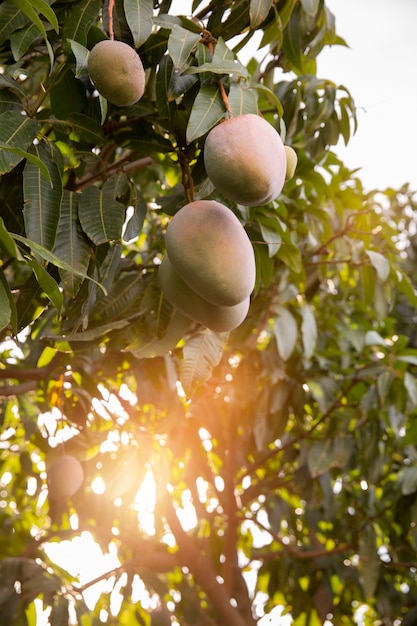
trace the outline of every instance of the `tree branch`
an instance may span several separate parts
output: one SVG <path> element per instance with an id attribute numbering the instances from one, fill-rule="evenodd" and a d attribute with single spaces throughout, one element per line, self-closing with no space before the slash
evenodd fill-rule
<path id="1" fill-rule="evenodd" d="M 220 623 L 226 626 L 248 626 L 248 622 L 242 617 L 240 613 L 230 602 L 231 599 L 225 587 L 218 579 L 217 574 L 210 561 L 206 558 L 202 558 L 202 555 L 196 546 L 193 540 L 184 530 L 179 521 L 172 502 L 167 505 L 166 514 L 167 520 L 175 537 L 179 549 L 178 556 L 183 565 L 187 566 L 194 577 L 197 583 L 206 593 L 219 617 Z"/>

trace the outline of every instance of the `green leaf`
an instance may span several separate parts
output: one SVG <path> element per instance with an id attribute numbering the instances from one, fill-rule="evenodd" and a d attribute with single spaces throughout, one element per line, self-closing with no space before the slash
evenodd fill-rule
<path id="1" fill-rule="evenodd" d="M 409 372 L 405 372 L 404 377 L 404 385 L 407 391 L 409 399 L 413 406 L 417 406 L 417 381 L 415 377 Z"/>
<path id="2" fill-rule="evenodd" d="M 46 0 L 12 0 L 17 7 L 29 18 L 42 34 L 44 38 L 48 51 L 51 67 L 52 68 L 54 61 L 54 57 L 53 50 L 48 40 L 46 31 L 44 25 L 33 7 L 37 8 L 49 20 L 56 32 L 59 31 L 58 21 L 53 11 L 45 1 Z"/>
<path id="3" fill-rule="evenodd" d="M 260 83 L 256 83 L 253 87 L 260 91 L 263 91 L 272 102 L 275 106 L 278 114 L 281 119 L 284 113 L 283 107 L 279 99 L 274 92 L 270 88 L 265 85 Z"/>
<path id="4" fill-rule="evenodd" d="M 0 216 L 0 247 L 9 257 L 14 258 L 18 258 L 19 254 L 18 250 L 15 243 L 13 239 L 5 227 L 3 219 Z"/>
<path id="5" fill-rule="evenodd" d="M 405 496 L 413 494 L 417 491 L 417 465 L 404 466 L 399 473 L 399 482 L 401 486 L 401 493 Z"/>
<path id="6" fill-rule="evenodd" d="M 27 154 L 27 149 L 32 143 L 38 131 L 38 123 L 16 111 L 11 110 L 0 114 L 0 173 L 3 174 L 9 171 L 21 161 Z"/>
<path id="7" fill-rule="evenodd" d="M 303 8 L 306 13 L 313 17 L 315 16 L 318 10 L 319 4 L 319 0 L 301 0 L 301 3 Z"/>
<path id="8" fill-rule="evenodd" d="M 147 40 L 152 31 L 153 23 L 153 0 L 124 0 L 123 6 L 127 22 L 132 34 L 135 47 L 138 48 Z"/>
<path id="9" fill-rule="evenodd" d="M 30 47 L 34 41 L 39 35 L 39 31 L 37 27 L 33 24 L 12 33 L 10 39 L 12 52 L 14 58 L 17 62 L 27 51 Z"/>
<path id="10" fill-rule="evenodd" d="M 14 0 L 17 5 L 34 21 L 30 15 L 28 14 L 27 9 L 35 9 L 45 17 L 57 33 L 59 32 L 59 27 L 57 18 L 54 12 L 45 0 Z"/>
<path id="11" fill-rule="evenodd" d="M 258 28 L 266 18 L 272 6 L 273 0 L 251 0 L 249 9 L 250 17 L 251 28 L 254 29 Z"/>
<path id="12" fill-rule="evenodd" d="M 5 278 L 2 270 L 0 270 L 0 331 L 7 327 L 11 320 L 12 312 L 10 301 L 9 289 Z"/>
<path id="13" fill-rule="evenodd" d="M 378 277 L 382 282 L 386 281 L 390 273 L 390 264 L 388 259 L 382 254 L 378 252 L 371 250 L 365 250 L 365 251 L 369 258 L 373 267 L 374 267 L 377 273 Z"/>
<path id="14" fill-rule="evenodd" d="M 205 84 L 201 86 L 193 105 L 187 127 L 187 142 L 190 143 L 205 134 L 225 116 L 225 107 L 218 87 L 210 84 Z"/>
<path id="15" fill-rule="evenodd" d="M 138 358 L 152 358 L 165 355 L 175 348 L 178 343 L 184 336 L 188 330 L 191 324 L 191 320 L 184 316 L 176 309 L 172 309 L 171 313 L 171 317 L 165 332 L 162 337 L 155 336 L 148 336 L 144 333 L 141 337 L 135 339 L 126 349 L 130 351 Z"/>
<path id="16" fill-rule="evenodd" d="M 284 31 L 282 49 L 295 70 L 299 73 L 303 73 L 304 69 L 302 45 L 299 27 L 300 24 L 299 11 L 295 10 L 292 14 L 289 22 Z"/>
<path id="17" fill-rule="evenodd" d="M 181 72 L 186 66 L 189 58 L 192 52 L 196 47 L 201 38 L 200 34 L 193 33 L 179 26 L 174 24 L 168 39 L 168 51 L 174 64 L 174 70 L 177 72 Z"/>
<path id="18" fill-rule="evenodd" d="M 9 39 L 12 33 L 28 25 L 28 18 L 13 2 L 13 0 L 4 0 L 0 5 L 0 44 L 2 44 Z"/>
<path id="19" fill-rule="evenodd" d="M 275 338 L 277 343 L 278 351 L 282 359 L 285 361 L 289 359 L 293 352 L 297 341 L 298 331 L 297 323 L 291 312 L 286 308 L 278 305 L 275 309 L 276 314 L 273 325 Z"/>
<path id="20" fill-rule="evenodd" d="M 258 99 L 256 90 L 246 87 L 240 83 L 232 83 L 228 95 L 228 102 L 234 116 L 252 113 L 257 115 L 258 111 Z"/>
<path id="21" fill-rule="evenodd" d="M 60 315 L 63 302 L 63 296 L 56 281 L 54 279 L 42 266 L 25 254 L 25 259 L 27 263 L 32 269 L 40 286 L 51 301 L 57 310 L 58 315 Z"/>
<path id="22" fill-rule="evenodd" d="M 84 46 L 78 42 L 71 39 L 66 40 L 70 43 L 71 49 L 75 57 L 76 61 L 76 70 L 75 74 L 76 78 L 78 78 L 88 73 L 88 58 L 89 50 Z"/>
<path id="23" fill-rule="evenodd" d="M 67 120 L 71 127 L 72 133 L 79 142 L 92 143 L 96 146 L 102 146 L 105 142 L 105 138 L 100 123 L 96 120 L 86 115 L 79 113 L 74 113 L 68 116 Z"/>
<path id="24" fill-rule="evenodd" d="M 310 360 L 314 353 L 316 347 L 318 334 L 316 319 L 312 309 L 309 305 L 306 304 L 301 307 L 302 323 L 301 328 L 304 353 L 304 357 Z"/>
<path id="25" fill-rule="evenodd" d="M 35 165 L 40 171 L 47 181 L 52 184 L 50 173 L 45 164 L 37 157 L 31 152 L 29 152 L 17 147 L 11 147 L 4 143 L 0 141 L 0 148 L 16 155 L 19 157 L 19 161 L 25 159 L 29 161 Z"/>
<path id="26" fill-rule="evenodd" d="M 63 41 L 70 40 L 74 40 L 84 45 L 87 43 L 87 33 L 92 24 L 94 24 L 96 20 L 102 4 L 101 0 L 78 0 L 78 2 L 71 3 L 69 16 L 65 21 L 63 30 L 62 39 Z"/>
<path id="27" fill-rule="evenodd" d="M 187 397 L 190 397 L 196 390 L 201 385 L 209 379 L 212 373 L 213 368 L 220 362 L 223 354 L 223 350 L 229 334 L 227 333 L 215 333 L 207 329 L 201 331 L 186 341 L 183 350 L 183 360 L 181 364 L 180 375 L 180 379 L 184 390 Z"/>
<path id="28" fill-rule="evenodd" d="M 30 161 L 26 164 L 23 174 L 24 202 L 24 219 L 26 236 L 33 241 L 48 249 L 52 250 L 54 243 L 59 219 L 62 196 L 62 184 L 59 169 L 51 154 L 48 145 L 40 144 L 31 147 L 31 152 L 47 169 L 50 182 L 45 179 L 37 165 Z"/>
<path id="29" fill-rule="evenodd" d="M 203 63 L 196 67 L 194 66 L 187 69 L 187 73 L 195 73 L 210 72 L 216 74 L 232 74 L 237 76 L 246 77 L 249 75 L 248 71 L 238 60 L 232 50 L 229 49 L 222 37 L 218 37 L 213 57 L 210 61 Z"/>
<path id="30" fill-rule="evenodd" d="M 78 215 L 78 208 L 79 194 L 65 191 L 62 202 L 60 218 L 57 231 L 55 243 L 53 251 L 55 256 L 61 261 L 61 265 L 53 261 L 52 262 L 64 271 L 60 274 L 65 285 L 72 295 L 75 295 L 81 280 L 85 278 L 90 259 L 91 249 L 90 245 L 80 226 Z"/>
<path id="31" fill-rule="evenodd" d="M 127 223 L 123 235 L 123 240 L 127 242 L 137 237 L 141 231 L 143 226 L 147 211 L 147 204 L 144 198 L 141 196 L 137 198 L 137 199 L 133 208 L 133 213 Z"/>
<path id="32" fill-rule="evenodd" d="M 79 199 L 78 210 L 79 217 L 82 229 L 96 245 L 120 239 L 125 216 L 125 210 L 124 205 L 117 201 L 109 194 L 104 193 L 96 187 L 92 186 L 86 189 L 81 195 Z"/>
<path id="33" fill-rule="evenodd" d="M 377 552 L 376 535 L 373 526 L 367 525 L 363 530 L 359 538 L 359 577 L 364 593 L 366 599 L 373 599 L 379 576 L 380 560 Z"/>
<path id="34" fill-rule="evenodd" d="M 312 444 L 308 451 L 307 460 L 309 470 L 312 477 L 315 478 L 326 472 L 331 468 L 334 458 L 333 443 L 331 439 L 326 439 L 322 441 L 317 441 Z"/>

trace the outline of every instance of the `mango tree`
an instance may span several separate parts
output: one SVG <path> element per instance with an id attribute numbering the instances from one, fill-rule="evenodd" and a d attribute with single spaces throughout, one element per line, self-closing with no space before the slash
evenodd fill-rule
<path id="1" fill-rule="evenodd" d="M 412 317 L 417 303 L 412 270 L 415 196 L 409 188 L 366 191 L 356 171 L 347 170 L 334 151 L 339 141 L 348 142 L 356 129 L 355 103 L 347 88 L 317 74 L 317 58 L 325 46 L 346 45 L 325 2 L 314 0 L 241 0 L 177 3 L 166 0 L 4 0 L 0 5 L 0 420 L 0 624 L 34 626 L 46 618 L 52 626 L 114 624 L 122 625 L 241 626 L 284 623 L 307 624 L 398 624 L 416 604 L 417 439 L 417 348 Z M 166 230 L 186 203 L 219 202 L 233 213 L 253 249 L 256 274 L 245 319 L 231 330 L 217 330 L 182 313 L 163 292 L 158 275 L 166 250 Z M 240 115 L 256 115 L 266 121 L 299 160 L 277 196 L 263 201 L 229 200 L 209 177 L 203 155 L 209 131 Z M 97 43 L 122 42 L 138 54 L 144 69 L 144 95 L 124 107 L 100 94 L 88 71 L 90 52 Z M 81 549 L 76 573 L 56 557 L 58 547 L 87 537 L 113 558 L 113 565 L 87 581 L 81 576 L 86 563 Z M 227 259 L 214 246 L 208 259 L 229 271 Z M 247 142 L 241 142 L 243 161 L 258 167 Z M 96 581 L 101 583 L 94 603 L 86 595 Z M 53 474 L 67 457 L 68 474 Z"/>

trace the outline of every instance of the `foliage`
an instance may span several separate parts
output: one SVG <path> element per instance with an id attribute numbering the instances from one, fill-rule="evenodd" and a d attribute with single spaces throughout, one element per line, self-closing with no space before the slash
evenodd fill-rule
<path id="1" fill-rule="evenodd" d="M 399 624 L 409 608 L 416 607 L 417 436 L 417 349 L 411 317 L 416 306 L 413 239 L 415 198 L 410 189 L 366 191 L 356 172 L 347 170 L 331 149 L 340 140 L 348 142 L 356 127 L 354 101 L 346 88 L 316 75 L 316 58 L 325 45 L 345 45 L 324 2 L 313 0 L 193 0 L 191 15 L 173 15 L 170 0 L 115 0 L 114 4 L 97 0 L 4 0 L 0 5 L 0 193 L 1 201 L 0 238 L 0 418 L 0 624 L 35 625 L 40 606 L 48 612 L 50 625 L 157 624 L 249 626 L 268 614 L 277 624 L 280 607 L 297 624 L 352 624 L 360 611 L 366 624 Z M 186 201 L 211 197 L 229 205 L 244 226 L 256 251 L 257 279 L 247 320 L 232 333 L 214 333 L 185 319 L 162 297 L 157 278 L 168 221 Z M 261 113 L 298 152 L 298 169 L 275 202 L 251 208 L 226 202 L 207 180 L 202 157 L 206 134 L 227 115 L 226 106 L 234 113 Z M 89 49 L 113 30 L 115 38 L 136 47 L 146 69 L 146 94 L 137 104 L 120 109 L 96 95 L 85 68 Z M 104 552 L 117 553 L 117 563 L 100 577 L 109 583 L 93 605 L 85 600 L 90 585 L 56 564 L 50 549 L 89 532 Z M 81 460 L 85 476 L 83 487 L 65 504 L 48 501 L 46 469 L 62 451 Z M 256 58 L 241 62 L 250 44 L 258 47 Z"/>

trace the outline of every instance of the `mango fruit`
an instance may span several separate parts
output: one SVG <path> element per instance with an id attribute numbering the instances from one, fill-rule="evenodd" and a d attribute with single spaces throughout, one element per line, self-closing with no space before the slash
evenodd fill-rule
<path id="1" fill-rule="evenodd" d="M 129 45 L 123 42 L 114 40 L 102 40 L 93 47 L 87 58 L 87 68 L 90 79 L 99 93 L 110 102 L 118 106 L 129 106 L 137 102 L 143 95 L 145 87 L 145 73 L 141 59 L 135 50 Z"/>
<path id="2" fill-rule="evenodd" d="M 250 300 L 249 297 L 240 303 L 233 306 L 217 306 L 207 301 L 191 289 L 181 278 L 175 270 L 171 263 L 167 254 L 165 254 L 158 270 L 158 276 L 161 289 L 168 301 L 179 310 L 182 314 L 216 332 L 222 332 L 234 330 L 242 323 L 248 313 Z"/>
<path id="3" fill-rule="evenodd" d="M 294 149 L 290 146 L 286 145 L 285 147 L 286 157 L 286 180 L 290 180 L 294 176 L 298 160 L 297 154 Z"/>
<path id="4" fill-rule="evenodd" d="M 242 205 L 253 206 L 269 202 L 279 195 L 284 185 L 286 172 L 286 156 L 284 146 L 280 136 L 273 126 L 257 114 L 243 114 L 231 118 L 219 124 L 210 130 L 205 140 L 203 157 L 207 175 L 218 191 L 226 198 Z"/>
<path id="5" fill-rule="evenodd" d="M 53 500 L 63 500 L 68 498 L 75 494 L 80 488 L 84 479 L 84 473 L 80 461 L 73 456 L 68 454 L 64 454 L 56 459 L 51 465 L 47 472 L 47 480 L 49 495 Z"/>
<path id="6" fill-rule="evenodd" d="M 207 301 L 217 306 L 234 306 L 247 300 L 254 288 L 256 273 L 254 252 L 251 242 L 238 218 L 230 209 L 218 202 L 210 200 L 198 200 L 185 205 L 174 215 L 167 227 L 165 241 L 167 254 L 172 265 L 182 280 L 197 294 Z"/>

